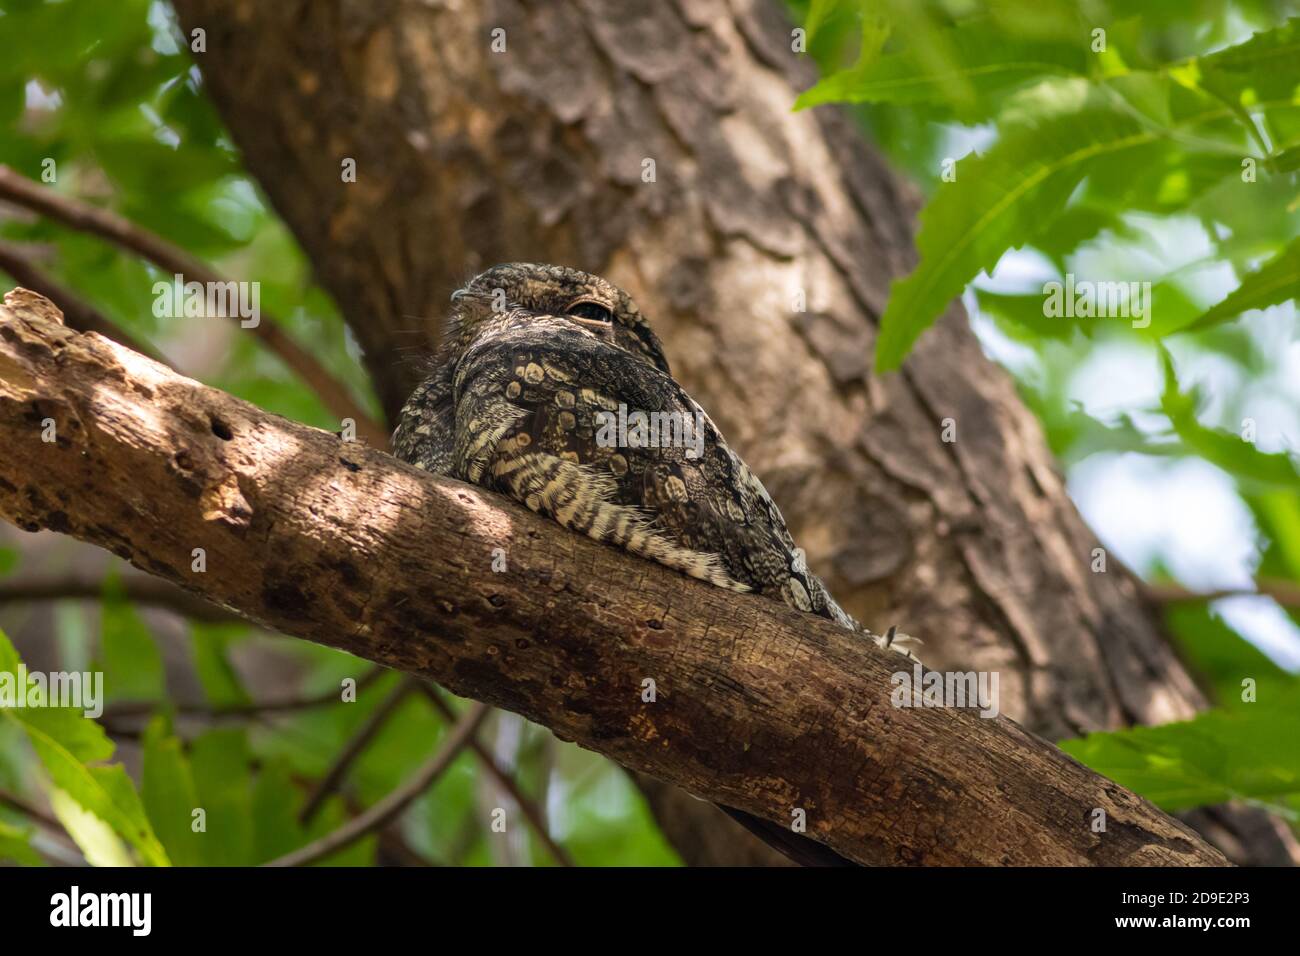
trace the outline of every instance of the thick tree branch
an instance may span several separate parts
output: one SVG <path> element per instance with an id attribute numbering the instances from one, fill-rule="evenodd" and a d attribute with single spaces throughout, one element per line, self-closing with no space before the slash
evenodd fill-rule
<path id="1" fill-rule="evenodd" d="M 272 628 L 438 681 L 456 693 L 524 714 L 559 735 L 707 798 L 785 824 L 797 808 L 806 813 L 808 835 L 861 862 L 952 864 L 1222 864 L 1223 858 L 1186 827 L 1004 718 L 982 719 L 971 709 L 896 709 L 890 705 L 890 676 L 903 662 L 842 629 L 767 600 L 718 590 L 575 535 L 480 489 L 425 474 L 379 452 L 268 414 L 92 334 L 78 334 L 59 324 L 57 310 L 35 294 L 18 289 L 0 310 L 0 438 L 9 451 L 0 462 L 0 514 L 24 529 L 50 528 L 103 546 L 136 565 Z M 494 548 L 505 548 L 509 571 L 492 572 Z M 40 440 L 47 419 L 55 421 L 57 442 Z M 206 571 L 191 571 L 195 548 L 206 555 Z M 1091 829 L 1097 808 L 1106 812 L 1106 832 Z M 643 702 L 645 680 L 655 681 L 656 699 Z"/>

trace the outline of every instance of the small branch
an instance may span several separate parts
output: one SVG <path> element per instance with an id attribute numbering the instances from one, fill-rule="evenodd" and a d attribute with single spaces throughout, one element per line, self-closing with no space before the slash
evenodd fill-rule
<path id="1" fill-rule="evenodd" d="M 190 619 L 214 623 L 239 622 L 242 618 L 170 583 L 160 579 L 134 574 L 119 582 L 123 598 L 135 603 L 165 609 Z M 0 605 L 65 600 L 102 600 L 105 595 L 105 582 L 99 578 L 84 576 L 61 577 L 24 577 L 0 580 Z"/>
<path id="2" fill-rule="evenodd" d="M 398 866 L 427 867 L 439 865 L 412 848 L 401 830 L 400 819 L 392 821 L 376 832 L 380 863 L 384 863 L 384 856 L 395 860 Z M 345 812 L 351 816 L 356 816 L 363 812 L 366 807 L 349 794 L 340 794 Z M 299 789 L 307 790 L 316 782 L 297 773 L 291 773 L 291 780 Z"/>
<path id="3" fill-rule="evenodd" d="M 28 817 L 45 828 L 58 834 L 66 836 L 63 826 L 57 819 L 47 814 L 21 797 L 5 789 L 0 788 L 0 803 Z"/>
<path id="4" fill-rule="evenodd" d="M 355 760 L 362 754 L 418 683 L 415 678 L 406 676 L 372 712 L 337 757 L 327 772 L 313 788 L 309 794 L 299 814 L 299 822 L 305 825 L 310 822 L 328 797 L 337 789 Z"/>
<path id="5" fill-rule="evenodd" d="M 406 867 L 430 867 L 435 864 L 418 852 L 396 831 L 393 826 L 378 831 L 379 850 L 399 866 Z"/>
<path id="6" fill-rule="evenodd" d="M 264 865 L 274 867 L 304 866 L 323 859 L 392 821 L 415 799 L 426 790 L 445 772 L 468 743 L 491 708 L 483 704 L 475 704 L 461 719 L 441 746 L 437 754 L 400 787 L 363 813 L 324 837 Z"/>
<path id="7" fill-rule="evenodd" d="M 36 266 L 27 251 L 14 244 L 0 240 L 0 270 L 9 274 L 21 285 L 31 289 L 50 299 L 62 310 L 69 325 L 79 331 L 99 333 L 128 348 L 155 358 L 161 358 L 156 349 L 142 343 L 73 292 L 59 283 Z"/>
<path id="8" fill-rule="evenodd" d="M 1207 603 L 1223 599 L 1241 597 L 1264 597 L 1271 598 L 1283 607 L 1300 608 L 1300 585 L 1281 579 L 1262 578 L 1256 581 L 1254 589 L 1242 588 L 1228 588 L 1203 591 L 1195 591 L 1173 583 L 1157 583 L 1145 585 L 1145 590 L 1152 601 L 1162 604 L 1193 603 Z"/>
<path id="9" fill-rule="evenodd" d="M 523 793 L 516 779 L 497 764 L 493 755 L 477 738 L 472 738 L 469 745 L 479 760 L 481 766 L 514 800 L 540 840 L 559 865 L 569 867 L 576 865 L 567 851 L 554 840 L 536 803 Z M 449 721 L 455 721 L 456 714 L 436 687 L 421 681 L 420 689 L 442 716 Z"/>
<path id="10" fill-rule="evenodd" d="M 215 720 L 225 718 L 258 717 L 279 713 L 294 712 L 343 703 L 338 688 L 314 696 L 290 698 L 279 701 L 271 701 L 216 707 L 205 704 L 176 704 L 171 709 L 176 715 L 199 717 Z M 107 727 L 124 718 L 150 715 L 166 706 L 156 702 L 126 702 L 106 709 L 100 719 Z M 372 666 L 357 680 L 356 687 L 358 692 L 371 684 L 385 673 L 385 668 Z M 120 735 L 125 735 L 119 729 L 109 731 Z"/>
<path id="11" fill-rule="evenodd" d="M 0 787 L 0 803 L 29 818 L 48 833 L 51 845 L 50 852 L 37 849 L 49 858 L 57 857 L 56 862 L 61 865 L 87 865 L 79 848 L 67 833 L 61 822 L 16 794 Z"/>
<path id="12" fill-rule="evenodd" d="M 180 274 L 188 281 L 219 284 L 227 281 L 203 262 L 151 232 L 112 212 L 66 196 L 25 177 L 8 167 L 0 164 L 0 198 L 43 215 L 71 228 L 97 236 L 145 258 L 169 276 Z M 315 392 L 330 411 L 341 419 L 350 417 L 356 422 L 358 435 L 373 447 L 387 448 L 388 432 L 356 403 L 346 385 L 333 376 L 317 359 L 297 344 L 270 315 L 263 314 L 259 323 L 250 330 Z"/>

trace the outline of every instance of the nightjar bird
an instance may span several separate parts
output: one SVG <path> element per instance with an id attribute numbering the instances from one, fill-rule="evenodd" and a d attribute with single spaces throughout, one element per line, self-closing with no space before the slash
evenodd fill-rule
<path id="1" fill-rule="evenodd" d="M 727 589 L 754 592 L 828 619 L 911 657 L 905 635 L 873 635 L 854 622 L 811 572 L 770 495 L 697 404 L 673 378 L 659 341 L 630 296 L 602 278 L 554 265 L 515 263 L 493 266 L 456 291 L 434 371 L 405 402 L 392 443 L 397 456 L 425 470 L 501 492 L 570 529 Z M 848 865 L 847 861 L 820 843 L 743 811 L 720 808 L 782 853 L 805 865 Z"/>
<path id="2" fill-rule="evenodd" d="M 554 265 L 511 263 L 489 268 L 455 293 L 436 368 L 406 401 L 392 443 L 397 456 L 423 469 L 501 492 L 568 528 L 725 588 L 762 594 L 861 633 L 910 657 L 906 636 L 865 632 L 834 600 L 823 583 L 811 573 L 780 512 L 761 483 L 728 444 L 702 409 L 673 378 L 659 341 L 628 294 L 600 277 Z"/>

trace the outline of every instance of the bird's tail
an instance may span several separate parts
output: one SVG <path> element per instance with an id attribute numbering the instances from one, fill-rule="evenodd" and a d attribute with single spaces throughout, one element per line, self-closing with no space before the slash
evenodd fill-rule
<path id="1" fill-rule="evenodd" d="M 850 867 L 860 865 L 841 856 L 829 847 L 780 825 L 733 808 L 717 805 L 721 810 L 765 843 L 800 865 L 810 867 Z"/>

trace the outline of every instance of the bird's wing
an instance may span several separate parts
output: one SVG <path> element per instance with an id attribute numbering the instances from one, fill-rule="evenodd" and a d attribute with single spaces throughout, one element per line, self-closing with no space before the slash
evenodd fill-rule
<path id="1" fill-rule="evenodd" d="M 853 623 L 809 570 L 772 498 L 691 397 L 670 376 L 563 318 L 533 318 L 527 323 L 483 338 L 463 357 L 454 375 L 456 430 L 454 468 L 459 478 L 495 487 L 569 527 L 724 586 L 755 590 L 853 628 Z M 637 431 L 638 413 L 644 415 L 645 429 Z"/>

